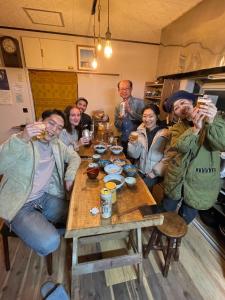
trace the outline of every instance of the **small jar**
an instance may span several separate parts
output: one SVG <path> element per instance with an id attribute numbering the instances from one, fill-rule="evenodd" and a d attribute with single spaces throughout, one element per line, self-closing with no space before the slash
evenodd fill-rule
<path id="1" fill-rule="evenodd" d="M 105 185 L 105 186 L 109 191 L 110 189 L 110 191 L 112 195 L 112 204 L 115 204 L 117 200 L 116 193 L 116 183 L 112 182 L 107 182 Z"/>

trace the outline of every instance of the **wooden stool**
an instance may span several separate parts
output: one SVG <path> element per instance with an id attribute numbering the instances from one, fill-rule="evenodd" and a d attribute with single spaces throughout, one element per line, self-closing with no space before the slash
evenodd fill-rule
<path id="1" fill-rule="evenodd" d="M 177 213 L 173 212 L 167 212 L 163 213 L 164 217 L 164 221 L 162 225 L 156 226 L 154 228 L 148 243 L 144 251 L 144 258 L 147 258 L 148 254 L 149 254 L 150 250 L 162 250 L 165 262 L 163 270 L 163 276 L 167 278 L 170 263 L 173 255 L 175 261 L 179 261 L 179 248 L 181 244 L 181 240 L 183 236 L 187 233 L 187 225 L 183 218 L 178 215 Z M 162 238 L 164 235 L 167 239 L 167 244 L 164 246 Z"/>
<path id="2" fill-rule="evenodd" d="M 0 233 L 2 236 L 3 243 L 4 257 L 6 271 L 9 271 L 10 269 L 10 261 L 9 252 L 8 239 L 9 235 L 11 237 L 18 237 L 14 232 L 10 231 L 9 227 L 7 226 L 3 220 L 0 220 Z M 47 271 L 49 275 L 52 275 L 52 253 L 50 253 L 50 254 L 46 256 L 47 267 Z"/>

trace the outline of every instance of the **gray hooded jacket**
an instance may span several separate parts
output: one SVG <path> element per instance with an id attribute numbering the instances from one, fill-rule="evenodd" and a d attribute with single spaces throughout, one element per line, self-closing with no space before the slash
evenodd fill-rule
<path id="1" fill-rule="evenodd" d="M 128 155 L 138 161 L 136 163 L 141 173 L 146 174 L 150 173 L 151 171 L 157 176 L 163 176 L 164 172 L 165 165 L 162 161 L 164 154 L 165 148 L 169 139 L 170 134 L 168 129 L 160 129 L 156 134 L 148 151 L 148 140 L 146 132 L 146 128 L 145 128 L 143 123 L 137 128 L 138 136 L 138 140 L 135 144 L 128 142 Z"/>

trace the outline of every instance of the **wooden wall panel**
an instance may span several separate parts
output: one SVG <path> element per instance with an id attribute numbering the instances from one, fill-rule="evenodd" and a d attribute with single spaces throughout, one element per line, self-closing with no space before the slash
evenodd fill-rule
<path id="1" fill-rule="evenodd" d="M 30 80 L 35 112 L 36 118 L 37 119 L 40 117 L 42 112 L 47 109 L 51 109 L 55 108 L 63 110 L 66 106 L 75 104 L 75 100 L 77 99 L 77 74 L 72 72 L 47 71 L 29 70 L 29 76 Z"/>

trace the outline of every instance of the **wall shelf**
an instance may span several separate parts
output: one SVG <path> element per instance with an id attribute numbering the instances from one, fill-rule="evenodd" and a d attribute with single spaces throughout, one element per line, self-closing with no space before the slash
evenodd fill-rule
<path id="1" fill-rule="evenodd" d="M 146 82 L 145 85 L 144 96 L 144 100 L 148 103 L 153 103 L 158 105 L 160 109 L 160 118 L 161 120 L 165 120 L 167 116 L 167 115 L 163 110 L 163 104 L 166 98 L 167 98 L 173 93 L 178 90 L 179 90 L 180 82 L 179 80 L 165 79 L 163 83 L 150 82 Z"/>
<path id="2" fill-rule="evenodd" d="M 163 87 L 163 83 L 158 83 L 146 82 L 145 85 L 147 87 Z"/>
<path id="3" fill-rule="evenodd" d="M 159 100 L 162 98 L 159 96 L 145 96 L 146 99 Z"/>

